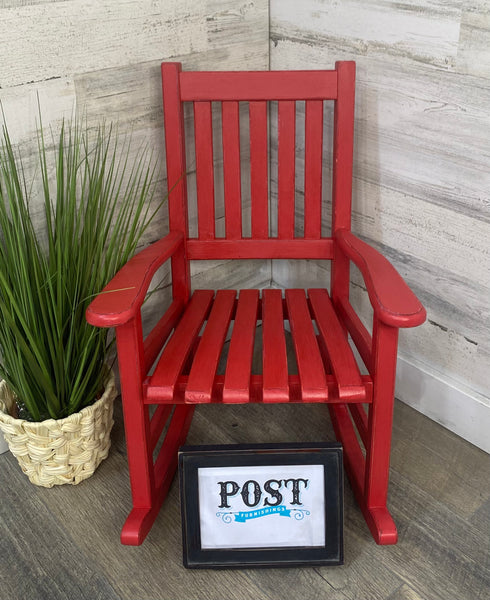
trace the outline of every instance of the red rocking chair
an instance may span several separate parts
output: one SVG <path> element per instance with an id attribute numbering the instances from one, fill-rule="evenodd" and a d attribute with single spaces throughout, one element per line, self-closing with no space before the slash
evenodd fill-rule
<path id="1" fill-rule="evenodd" d="M 182 72 L 180 63 L 163 63 L 162 70 L 170 233 L 135 256 L 103 291 L 90 305 L 86 319 L 95 326 L 116 328 L 117 345 L 133 506 L 120 536 L 123 544 L 140 545 L 153 524 L 173 478 L 177 463 L 177 449 L 185 440 L 196 404 L 214 402 L 226 404 L 256 402 L 320 402 L 328 404 L 337 438 L 343 443 L 346 469 L 357 500 L 377 544 L 396 544 L 397 531 L 386 505 L 387 497 L 398 329 L 422 324 L 427 316 L 422 305 L 385 258 L 351 233 L 351 207 L 355 73 L 355 62 L 339 62 L 329 71 L 259 72 Z M 321 280 L 318 289 L 281 291 L 276 289 L 231 291 L 191 290 L 189 260 L 252 259 L 322 259 L 331 261 L 330 294 Z M 173 302 L 149 335 L 143 339 L 140 309 L 154 273 L 166 260 L 171 259 Z M 334 102 L 334 127 L 331 237 L 322 237 L 321 218 L 324 101 Z M 193 102 L 199 236 L 190 238 L 188 228 L 183 102 Z M 216 237 L 212 117 L 212 102 L 221 102 L 225 223 L 225 237 Z M 296 101 L 305 101 L 304 235 L 295 236 L 295 141 Z M 268 101 L 277 101 L 278 159 L 277 235 L 271 235 L 268 187 Z M 250 151 L 251 237 L 243 236 L 240 153 L 240 102 L 247 102 Z M 374 312 L 372 336 L 366 329 L 349 302 L 349 267 L 351 261 L 361 270 Z M 262 320 L 262 374 L 250 373 L 257 321 Z M 285 321 L 289 322 L 299 374 L 289 374 L 286 354 Z M 231 320 L 234 324 L 224 376 L 215 373 Z M 346 337 L 349 333 L 370 375 L 361 375 Z M 153 461 L 153 451 L 165 427 L 166 435 L 157 459 Z M 166 343 L 152 375 L 150 369 Z M 150 419 L 149 405 L 159 405 Z"/>

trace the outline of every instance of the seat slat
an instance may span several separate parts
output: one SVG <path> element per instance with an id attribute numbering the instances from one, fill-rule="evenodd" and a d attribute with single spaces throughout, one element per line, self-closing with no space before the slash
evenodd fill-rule
<path id="1" fill-rule="evenodd" d="M 215 238 L 215 213 L 214 180 L 213 145 L 211 102 L 194 102 L 194 111 L 195 146 L 196 160 L 196 177 L 198 212 L 198 225 L 199 239 L 204 240 L 210 240 Z"/>
<path id="2" fill-rule="evenodd" d="M 308 294 L 316 323 L 327 348 L 330 362 L 338 383 L 338 391 L 339 397 L 351 401 L 365 397 L 366 391 L 362 381 L 360 372 L 341 325 L 338 320 L 327 291 L 323 289 L 309 289 Z"/>
<path id="3" fill-rule="evenodd" d="M 229 239 L 240 239 L 242 235 L 241 186 L 240 143 L 239 118 L 239 102 L 222 102 L 222 133 L 223 155 L 224 187 L 225 209 L 225 219 L 226 237 Z"/>
<path id="4" fill-rule="evenodd" d="M 305 102 L 305 158 L 304 207 L 304 236 L 308 239 L 317 239 L 321 237 L 321 208 L 322 186 L 322 161 L 323 139 L 323 103 L 320 99 Z"/>
<path id="5" fill-rule="evenodd" d="M 267 102 L 249 102 L 249 109 L 250 135 L 250 166 L 251 188 L 251 215 L 252 237 L 256 239 L 267 239 L 269 234 L 268 215 L 268 153 Z"/>
<path id="6" fill-rule="evenodd" d="M 286 290 L 286 300 L 289 318 L 300 379 L 302 398 L 303 402 L 324 401 L 328 398 L 328 388 L 323 363 L 318 346 L 308 307 L 305 291 L 300 289 Z"/>
<path id="7" fill-rule="evenodd" d="M 296 105 L 294 101 L 282 101 L 278 103 L 278 239 L 294 239 L 295 215 L 295 135 Z"/>
<path id="8" fill-rule="evenodd" d="M 148 398 L 155 398 L 167 400 L 172 400 L 177 379 L 191 350 L 194 340 L 199 333 L 203 323 L 206 318 L 214 296 L 214 292 L 209 290 L 198 290 L 194 293 L 182 318 L 164 350 L 160 358 L 154 373 L 151 377 L 147 393 Z"/>
<path id="9" fill-rule="evenodd" d="M 288 371 L 282 297 L 281 291 L 276 289 L 268 289 L 263 291 L 262 308 L 263 338 L 263 402 L 289 402 Z"/>
<path id="10" fill-rule="evenodd" d="M 228 356 L 223 389 L 223 403 L 242 403 L 250 401 L 250 382 L 259 300 L 259 290 L 243 290 L 240 291 Z"/>
<path id="11" fill-rule="evenodd" d="M 236 296 L 236 290 L 219 290 L 217 294 L 203 334 L 194 358 L 185 395 L 185 400 L 190 403 L 201 402 L 211 402 L 214 380 L 225 337 L 230 323 Z"/>

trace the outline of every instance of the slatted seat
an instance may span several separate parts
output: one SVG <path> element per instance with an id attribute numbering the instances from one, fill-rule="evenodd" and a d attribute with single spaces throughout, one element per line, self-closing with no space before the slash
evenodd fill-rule
<path id="1" fill-rule="evenodd" d="M 152 375 L 145 381 L 145 403 L 196 404 L 214 402 L 230 403 L 265 402 L 342 402 L 344 397 L 364 403 L 371 402 L 372 381 L 370 376 L 362 377 L 346 338 L 337 334 L 341 327 L 326 290 L 309 290 L 309 297 L 300 289 L 286 291 L 284 301 L 280 290 L 266 289 L 261 293 L 257 290 L 243 290 L 239 292 L 228 290 L 213 291 L 199 290 L 194 293 L 179 323 L 164 350 Z M 261 374 L 252 373 L 252 359 L 254 339 L 258 320 L 263 324 L 263 361 Z M 294 376 L 289 374 L 286 352 L 286 328 L 289 321 L 298 371 Z M 217 375 L 218 364 L 231 320 L 234 324 L 226 367 L 224 375 Z M 189 357 L 193 353 L 190 368 L 184 369 Z M 318 324 L 319 334 L 315 333 L 313 320 Z M 204 332 L 199 335 L 204 322 Z"/>
<path id="2" fill-rule="evenodd" d="M 337 62 L 334 70 L 283 72 L 183 72 L 179 63 L 163 63 L 162 72 L 170 233 L 132 258 L 90 305 L 86 319 L 95 326 L 115 327 L 133 507 L 120 536 L 124 544 L 140 544 L 148 533 L 170 486 L 177 464 L 177 449 L 185 440 L 196 405 L 250 403 L 323 403 L 328 406 L 336 436 L 343 443 L 345 466 L 357 501 L 377 543 L 395 544 L 398 532 L 386 506 L 398 329 L 422 324 L 426 311 L 387 260 L 351 232 L 351 210 L 355 63 Z M 285 259 L 331 261 L 331 275 L 328 290 L 320 280 L 317 289 L 213 290 L 195 290 L 191 295 L 190 260 Z M 144 338 L 140 311 L 153 276 L 165 261 L 171 260 L 173 301 L 151 332 Z M 350 262 L 360 269 L 373 309 L 372 333 L 367 330 L 349 300 Z M 327 102 L 333 105 L 333 141 L 331 168 L 331 235 L 323 235 L 322 221 L 329 213 L 323 209 L 324 185 L 327 177 L 324 126 Z M 194 137 L 197 220 L 197 235 L 189 234 L 186 139 Z M 216 177 L 222 166 L 224 201 L 224 234 L 217 236 Z M 256 332 L 261 324 L 262 366 L 258 373 L 252 370 Z M 301 224 L 297 214 L 298 163 L 304 165 Z M 277 184 L 271 199 L 271 148 L 275 148 Z M 349 335 L 369 373 L 361 374 L 350 346 Z M 192 104 L 193 124 L 186 132 L 183 105 Z M 218 371 L 226 339 L 230 341 L 224 371 Z M 213 104 L 221 120 L 220 140 L 213 124 Z M 295 123 L 304 118 L 304 135 L 299 141 Z M 293 347 L 295 367 L 289 364 L 288 339 Z M 247 163 L 242 156 L 244 135 L 248 136 Z M 222 147 L 222 156 L 214 156 L 218 142 Z M 277 132 L 277 143 L 269 139 L 269 132 Z M 250 198 L 241 198 L 247 184 Z M 155 461 L 153 455 L 164 436 Z"/>

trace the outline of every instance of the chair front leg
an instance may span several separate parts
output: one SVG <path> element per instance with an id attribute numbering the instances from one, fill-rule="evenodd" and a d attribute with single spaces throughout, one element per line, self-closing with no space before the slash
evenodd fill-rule
<path id="1" fill-rule="evenodd" d="M 143 401 L 144 356 L 142 326 L 140 314 L 135 318 L 116 328 L 116 337 L 121 386 L 128 463 L 133 505 L 133 509 L 126 522 L 121 534 L 122 543 L 132 545 L 139 545 L 144 537 L 142 530 L 143 521 L 155 502 L 155 486 L 153 462 L 150 441 L 150 424 L 148 407 Z"/>
<path id="2" fill-rule="evenodd" d="M 369 515 L 368 524 L 378 544 L 394 544 L 397 540 L 397 532 L 396 527 L 386 506 L 388 485 L 395 385 L 398 333 L 398 329 L 387 325 L 375 318 L 373 329 L 373 401 L 369 408 L 364 491 L 365 510 Z"/>

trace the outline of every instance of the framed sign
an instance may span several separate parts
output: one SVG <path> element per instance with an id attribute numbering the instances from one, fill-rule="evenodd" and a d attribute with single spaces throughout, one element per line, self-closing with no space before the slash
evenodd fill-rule
<path id="1" fill-rule="evenodd" d="M 343 487 L 342 446 L 337 443 L 316 444 L 192 446 L 182 447 L 179 452 L 179 467 L 182 517 L 184 565 L 189 568 L 208 568 L 268 566 L 338 565 L 343 563 Z"/>

